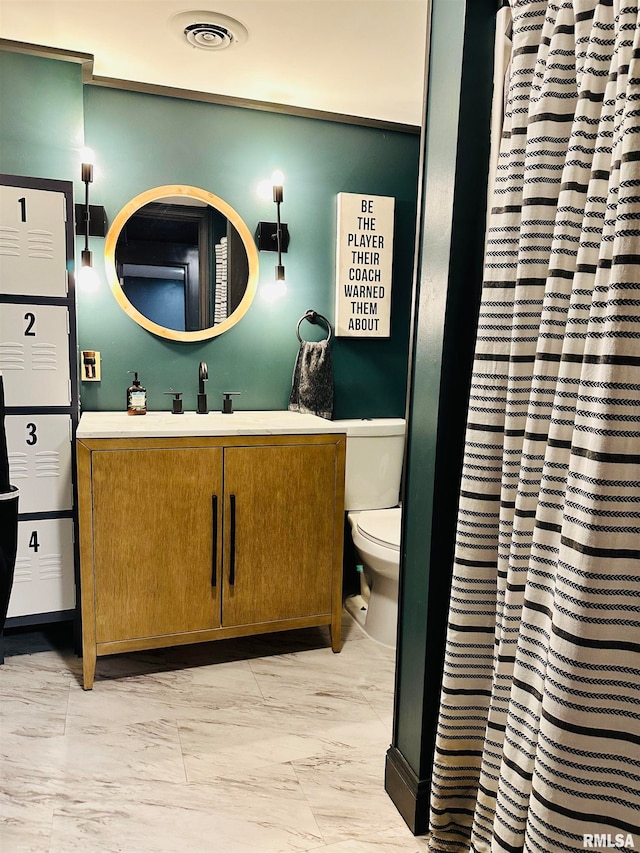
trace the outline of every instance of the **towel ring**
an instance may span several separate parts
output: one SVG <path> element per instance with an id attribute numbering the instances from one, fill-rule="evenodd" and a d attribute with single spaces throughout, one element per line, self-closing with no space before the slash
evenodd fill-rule
<path id="1" fill-rule="evenodd" d="M 328 333 L 326 340 L 328 343 L 331 339 L 332 335 L 332 327 L 327 318 L 317 312 L 309 309 L 300 319 L 298 322 L 296 332 L 299 342 L 303 340 L 300 335 L 300 326 L 305 319 L 312 324 L 317 324 L 322 321 L 327 327 Z"/>

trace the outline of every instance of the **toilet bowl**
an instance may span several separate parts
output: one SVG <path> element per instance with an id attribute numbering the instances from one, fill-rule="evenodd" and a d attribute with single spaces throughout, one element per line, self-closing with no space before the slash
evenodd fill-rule
<path id="1" fill-rule="evenodd" d="M 395 648 L 397 628 L 401 522 L 401 507 L 347 513 L 352 533 L 353 542 L 362 564 L 360 596 L 353 596 L 351 602 L 347 601 L 347 609 L 370 638 L 390 648 Z"/>
<path id="2" fill-rule="evenodd" d="M 369 637 L 393 649 L 396 645 L 401 524 L 400 487 L 404 456 L 405 420 L 401 418 L 347 419 L 335 422 L 346 430 L 345 507 L 355 549 L 362 565 L 360 594 L 348 597 L 345 602 L 346 609 Z"/>

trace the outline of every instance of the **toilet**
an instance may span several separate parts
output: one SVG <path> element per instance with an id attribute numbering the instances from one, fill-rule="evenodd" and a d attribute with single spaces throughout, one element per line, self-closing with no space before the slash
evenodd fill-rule
<path id="1" fill-rule="evenodd" d="M 345 608 L 369 637 L 387 647 L 395 648 L 396 643 L 402 510 L 399 503 L 405 441 L 406 421 L 400 418 L 337 420 L 345 430 L 347 437 L 345 487 L 345 507 L 353 541 L 362 569 L 360 575 L 360 592 L 347 598 Z"/>

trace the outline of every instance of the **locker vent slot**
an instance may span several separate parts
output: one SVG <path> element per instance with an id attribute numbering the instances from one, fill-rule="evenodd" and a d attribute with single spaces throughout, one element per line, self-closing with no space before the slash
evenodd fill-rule
<path id="1" fill-rule="evenodd" d="M 24 352 L 24 344 L 15 342 L 0 343 L 0 370 L 24 370 L 25 357 Z"/>
<path id="2" fill-rule="evenodd" d="M 23 479 L 28 478 L 28 458 L 27 454 L 20 452 L 9 452 L 8 456 L 10 471 L 10 477 L 13 479 Z"/>
<path id="3" fill-rule="evenodd" d="M 0 226 L 0 255 L 20 256 L 20 242 L 18 229 L 6 226 Z"/>
<path id="4" fill-rule="evenodd" d="M 53 260 L 54 256 L 54 244 L 52 232 L 38 229 L 33 229 L 28 232 L 31 236 L 28 239 L 28 256 L 31 258 L 41 258 L 49 260 Z"/>
<path id="5" fill-rule="evenodd" d="M 58 553 L 53 553 L 40 557 L 39 574 L 40 579 L 44 580 L 57 578 L 62 576 L 62 555 Z"/>
<path id="6" fill-rule="evenodd" d="M 28 558 L 16 558 L 14 577 L 14 583 L 20 583 L 29 582 L 33 579 L 32 565 L 32 561 Z"/>
<path id="7" fill-rule="evenodd" d="M 60 457 L 58 451 L 41 451 L 36 454 L 36 460 L 35 464 L 36 472 L 36 477 L 60 477 Z"/>
<path id="8" fill-rule="evenodd" d="M 47 343 L 42 344 L 33 344 L 32 365 L 34 370 L 55 370 L 57 367 L 57 348 L 55 344 Z"/>

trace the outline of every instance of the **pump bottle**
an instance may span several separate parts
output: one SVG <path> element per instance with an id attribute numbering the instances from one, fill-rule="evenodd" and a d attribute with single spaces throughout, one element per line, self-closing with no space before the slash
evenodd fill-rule
<path id="1" fill-rule="evenodd" d="M 147 412 L 147 399 L 146 388 L 141 385 L 138 376 L 138 372 L 132 371 L 127 371 L 134 374 L 134 379 L 132 384 L 127 390 L 127 415 L 145 415 Z"/>

